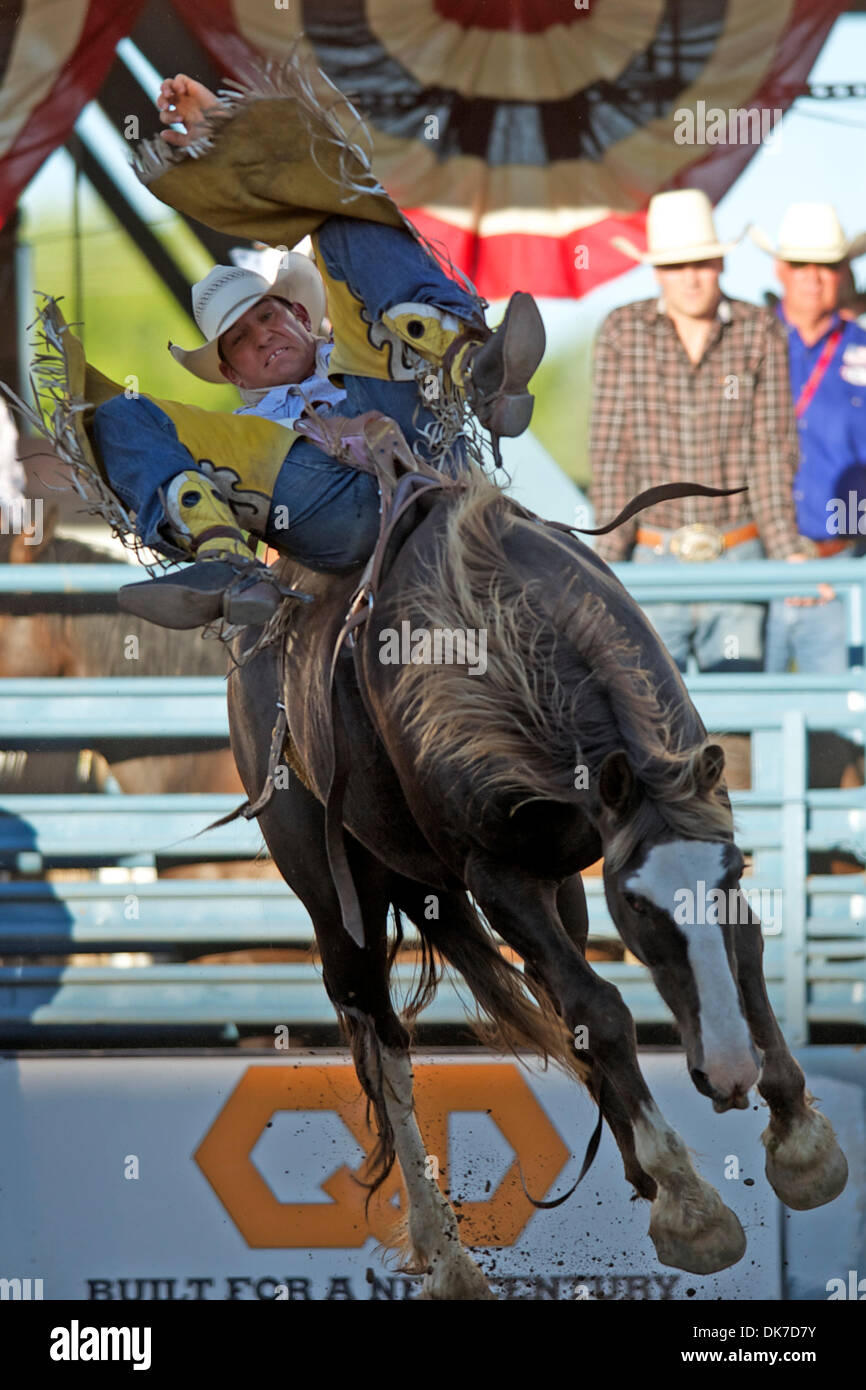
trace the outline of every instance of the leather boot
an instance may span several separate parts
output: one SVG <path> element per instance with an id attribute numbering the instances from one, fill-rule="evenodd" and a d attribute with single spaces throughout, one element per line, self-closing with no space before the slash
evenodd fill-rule
<path id="1" fill-rule="evenodd" d="M 173 478 L 166 492 L 166 512 L 176 541 L 195 556 L 195 564 L 150 580 L 124 586 L 117 592 L 120 609 L 172 629 L 191 629 L 222 618 L 235 625 L 262 625 L 275 613 L 287 596 L 310 603 L 311 596 L 281 586 L 268 568 L 256 559 L 226 502 L 205 475 L 190 470 Z"/>
<path id="2" fill-rule="evenodd" d="M 503 321 L 488 340 L 479 346 L 472 346 L 456 365 L 459 372 L 464 373 L 467 396 L 477 417 L 494 434 L 509 437 L 518 436 L 529 426 L 535 398 L 525 390 L 542 359 L 546 343 L 543 321 L 533 297 L 526 292 L 515 292 L 510 299 Z"/>
<path id="3" fill-rule="evenodd" d="M 542 319 L 532 295 L 522 292 L 513 293 L 501 325 L 487 336 L 435 306 L 407 303 L 392 306 L 382 314 L 382 323 L 421 354 L 448 372 L 452 381 L 462 390 L 480 423 L 494 435 L 512 437 L 521 434 L 530 424 L 534 399 L 525 388 L 542 359 L 546 340 Z"/>

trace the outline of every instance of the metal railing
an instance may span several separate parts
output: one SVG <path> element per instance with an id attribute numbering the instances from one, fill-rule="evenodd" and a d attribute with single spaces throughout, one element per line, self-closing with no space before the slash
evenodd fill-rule
<path id="1" fill-rule="evenodd" d="M 842 849 L 866 861 L 866 793 L 863 788 L 816 790 L 808 785 L 808 739 L 815 731 L 836 730 L 861 746 L 866 738 L 866 677 L 862 665 L 866 563 L 844 559 L 791 565 L 762 561 L 730 565 L 623 565 L 614 568 L 639 601 L 761 600 L 817 592 L 817 582 L 831 582 L 846 605 L 850 669 L 841 675 L 690 674 L 686 682 L 707 727 L 718 733 L 748 733 L 751 740 L 751 789 L 732 794 L 739 844 L 751 857 L 750 892 L 773 908 L 765 927 L 765 965 L 772 1004 L 791 1043 L 803 1043 L 816 1023 L 866 1026 L 866 874 L 810 875 L 808 855 Z M 0 958 L 147 951 L 153 954 L 310 945 L 313 929 L 303 908 L 282 882 L 247 880 L 35 882 L 32 878 L 0 881 Z M 0 965 L 0 1036 L 29 1029 L 44 1039 L 57 1027 L 124 1023 L 147 1029 L 169 1024 L 252 1025 L 331 1023 L 334 1017 L 316 965 L 304 960 L 292 964 Z M 158 861 L 239 859 L 256 856 L 263 844 L 256 825 L 243 821 L 192 837 L 233 806 L 234 798 L 209 795 L 141 796 L 109 793 L 0 797 L 0 869 L 33 876 L 57 868 L 147 869 Z M 153 678 L 133 676 L 107 679 L 0 679 L 0 748 L 72 748 L 134 741 L 141 754 L 171 747 L 204 747 L 227 735 L 224 682 L 219 678 Z M 130 577 L 127 565 L 61 566 L 0 566 L 0 611 L 113 609 L 112 593 Z M 596 964 L 597 972 L 618 985 L 638 1024 L 670 1021 L 644 967 L 622 961 Z M 464 1018 L 465 988 L 448 984 L 424 1018 L 431 1023 L 458 1023 Z M 613 936 L 598 876 L 586 876 L 593 937 Z M 408 986 L 412 966 L 399 967 L 397 987 Z"/>

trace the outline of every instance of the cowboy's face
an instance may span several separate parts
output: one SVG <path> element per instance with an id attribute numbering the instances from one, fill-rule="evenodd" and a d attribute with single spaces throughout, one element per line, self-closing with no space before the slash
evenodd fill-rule
<path id="1" fill-rule="evenodd" d="M 687 317 L 702 318 L 714 314 L 720 298 L 719 279 L 725 265 L 722 258 L 709 259 L 655 267 L 656 279 L 661 289 L 666 307 Z"/>
<path id="2" fill-rule="evenodd" d="M 219 343 L 222 359 L 219 369 L 229 382 L 240 388 L 255 389 L 302 382 L 312 374 L 315 364 L 316 343 L 307 310 L 299 303 L 290 304 L 273 297 L 265 297 L 247 310 L 235 324 L 220 337 Z"/>
<path id="3" fill-rule="evenodd" d="M 842 261 L 831 264 L 806 263 L 777 260 L 775 264 L 775 274 L 784 291 L 783 302 L 785 308 L 795 317 L 818 319 L 835 311 L 838 306 L 846 263 Z"/>

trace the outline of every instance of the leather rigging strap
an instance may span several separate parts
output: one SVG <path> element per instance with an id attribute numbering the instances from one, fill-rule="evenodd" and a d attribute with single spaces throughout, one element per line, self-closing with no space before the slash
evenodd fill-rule
<path id="1" fill-rule="evenodd" d="M 562 1205 L 570 1198 L 589 1170 L 596 1156 L 601 1138 L 604 1116 L 604 1098 L 605 1090 L 608 1085 L 606 1078 L 602 1076 L 597 1100 L 598 1110 L 598 1118 L 594 1131 L 589 1140 L 580 1172 L 572 1186 L 560 1197 L 549 1200 L 538 1200 L 533 1198 L 528 1191 L 523 1174 L 522 1165 L 518 1166 L 524 1193 L 531 1205 L 537 1209 L 552 1210 Z"/>

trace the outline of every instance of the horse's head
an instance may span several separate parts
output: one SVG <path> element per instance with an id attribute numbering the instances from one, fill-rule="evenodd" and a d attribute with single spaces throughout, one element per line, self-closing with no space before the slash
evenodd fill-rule
<path id="1" fill-rule="evenodd" d="M 724 757 L 721 747 L 709 744 L 698 750 L 688 770 L 694 799 L 679 804 L 675 829 L 657 806 L 648 803 L 625 752 L 610 753 L 602 765 L 599 788 L 602 809 L 599 824 L 605 849 L 605 891 L 611 913 L 626 946 L 648 967 L 660 993 L 677 1020 L 686 1050 L 690 1074 L 697 1089 L 712 1099 L 716 1110 L 747 1107 L 747 1093 L 758 1077 L 760 1061 L 749 1034 L 738 980 L 737 933 L 761 930 L 738 886 L 745 862 L 729 831 L 725 833 L 725 803 L 710 796 L 722 776 Z"/>

